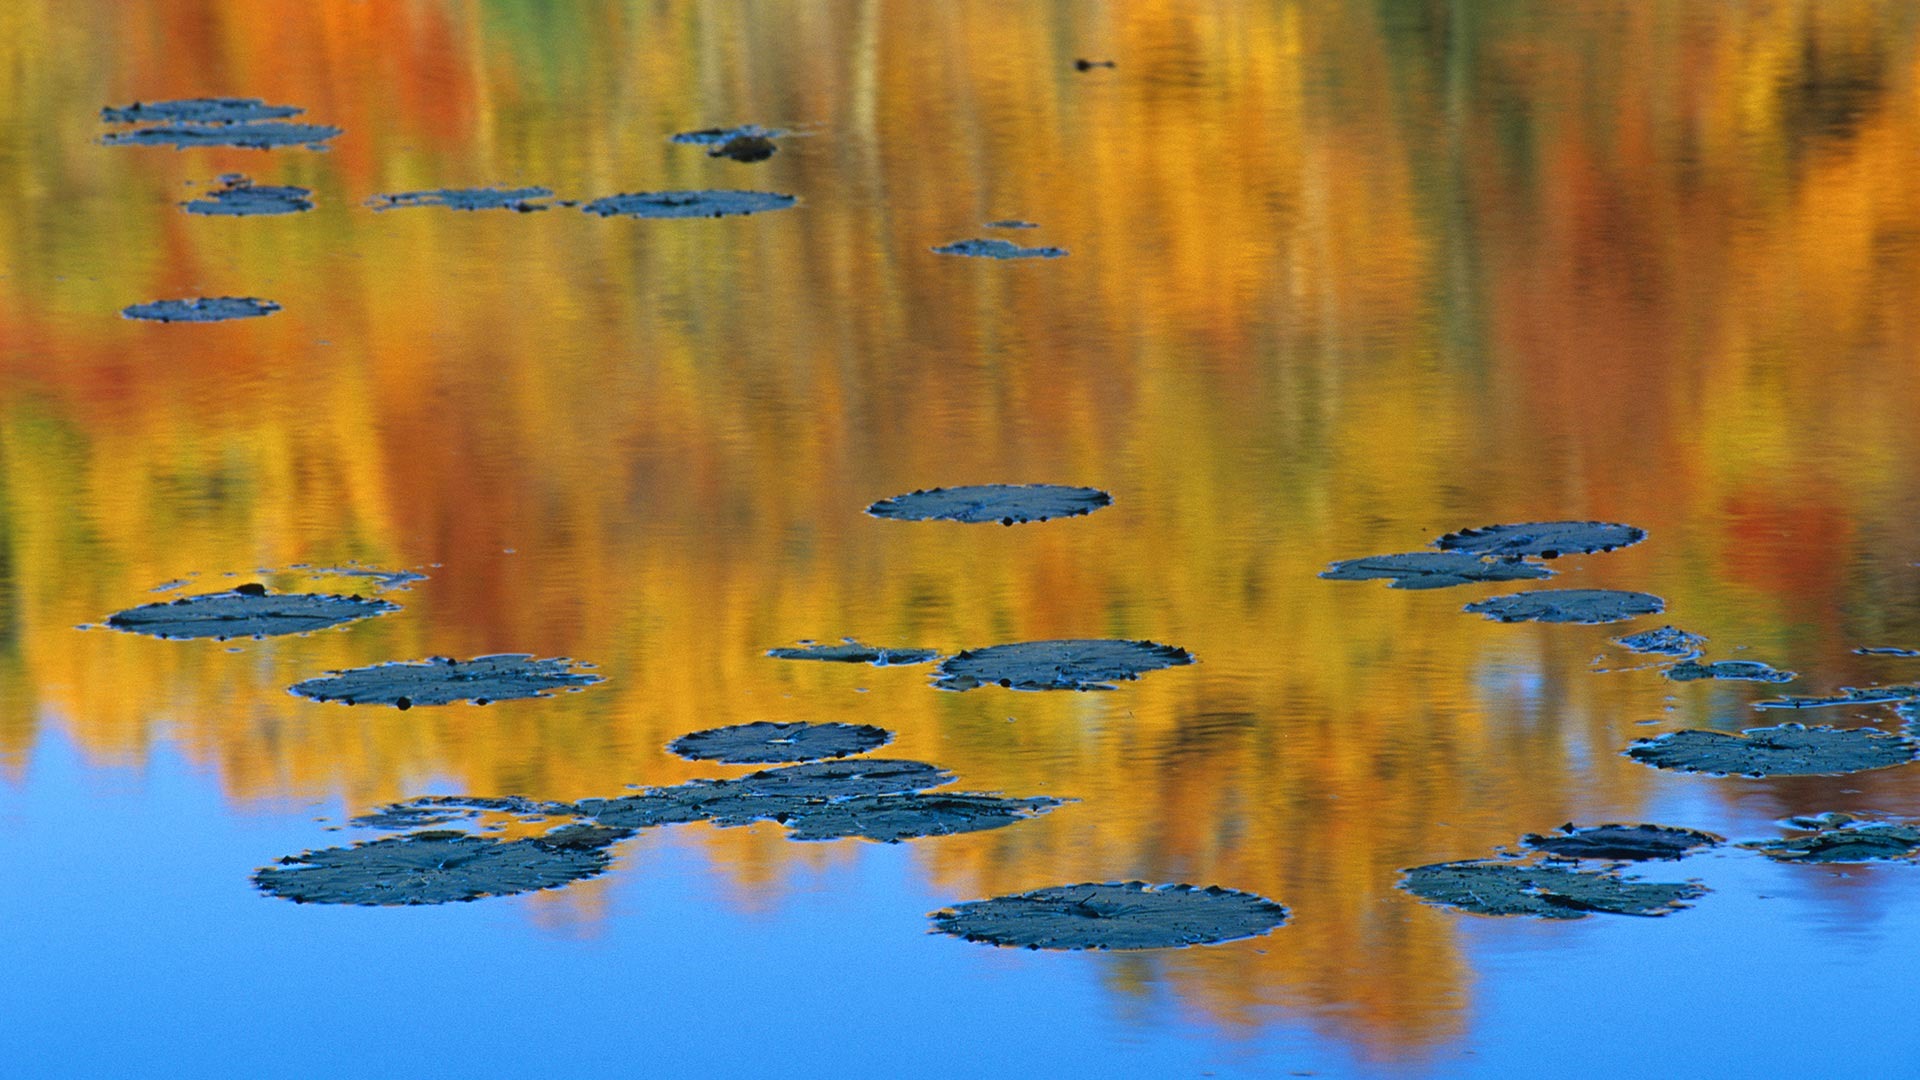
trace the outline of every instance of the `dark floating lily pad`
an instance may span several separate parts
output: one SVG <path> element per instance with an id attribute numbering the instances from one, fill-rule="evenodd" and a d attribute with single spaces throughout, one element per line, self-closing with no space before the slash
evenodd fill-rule
<path id="1" fill-rule="evenodd" d="M 624 194 L 600 198 L 587 203 L 581 209 L 585 212 L 605 217 L 624 216 L 652 219 L 707 218 L 751 214 L 788 208 L 796 204 L 796 197 L 778 193 L 738 190 L 687 190 Z"/>
<path id="2" fill-rule="evenodd" d="M 1474 913 L 1493 916 L 1525 915 L 1549 919 L 1578 919 L 1592 913 L 1660 916 L 1685 907 L 1708 890 L 1694 883 L 1661 883 L 1630 880 L 1615 871 L 1576 870 L 1563 867 L 1492 860 L 1471 860 L 1415 867 L 1405 871 L 1400 887 L 1426 901 Z"/>
<path id="3" fill-rule="evenodd" d="M 1840 822 L 1830 827 L 1815 826 L 1816 830 L 1807 835 L 1792 838 L 1742 843 L 1741 847 L 1760 851 L 1769 858 L 1785 862 L 1820 863 L 1855 863 L 1875 861 L 1913 861 L 1920 857 L 1920 826 L 1856 821 L 1844 815 L 1838 815 Z"/>
<path id="4" fill-rule="evenodd" d="M 1504 559 L 1489 561 L 1477 555 L 1461 552 L 1417 552 L 1374 556 L 1335 562 L 1318 577 L 1333 580 L 1359 580 L 1390 579 L 1390 587 L 1398 589 L 1434 589 L 1471 583 L 1545 579 L 1554 576 L 1554 570 L 1536 564 Z"/>
<path id="5" fill-rule="evenodd" d="M 220 298 L 168 299 L 133 305 L 122 310 L 123 317 L 149 321 L 206 323 L 265 316 L 281 310 L 279 303 L 255 298 L 218 297 Z"/>
<path id="6" fill-rule="evenodd" d="M 1263 935 L 1285 924 L 1287 908 L 1255 894 L 1213 886 L 1203 888 L 1185 884 L 1153 885 L 1132 881 L 1054 886 L 1019 894 L 957 904 L 931 914 L 935 930 L 971 941 L 1036 949 L 1075 950 L 1141 950 L 1209 944 Z"/>
<path id="7" fill-rule="evenodd" d="M 785 821 L 811 802 L 911 793 L 940 786 L 953 780 L 953 774 L 928 763 L 891 759 L 856 759 L 805 764 L 760 771 L 732 780 L 696 780 L 666 788 L 658 788 L 615 799 L 583 800 L 575 805 L 575 812 L 608 827 L 643 828 L 708 820 L 725 827 L 763 820 Z"/>
<path id="8" fill-rule="evenodd" d="M 1748 730 L 1737 736 L 1715 731 L 1688 729 L 1634 742 L 1625 753 L 1656 768 L 1721 775 L 1767 776 L 1844 774 L 1899 765 L 1914 760 L 1920 749 L 1912 740 L 1867 728 L 1850 730 L 1789 724 Z"/>
<path id="9" fill-rule="evenodd" d="M 1658 629 L 1612 639 L 1616 644 L 1637 653 L 1672 656 L 1690 659 L 1699 656 L 1708 639 L 1703 636 L 1685 631 L 1672 626 L 1664 626 Z"/>
<path id="10" fill-rule="evenodd" d="M 138 606 L 108 616 L 106 624 L 116 629 L 170 639 L 262 637 L 309 632 L 399 610 L 399 606 L 382 600 L 326 594 L 271 594 L 245 586 L 228 592 L 195 595 Z"/>
<path id="11" fill-rule="evenodd" d="M 317 150 L 325 149 L 325 143 L 341 134 L 343 130 L 335 126 L 274 122 L 215 124 L 174 123 L 109 133 L 100 140 L 108 145 L 172 146 L 178 149 L 215 146 L 228 146 L 263 150 L 291 146 L 303 146 Z"/>
<path id="12" fill-rule="evenodd" d="M 576 816 L 576 809 L 572 803 L 543 802 L 518 796 L 427 795 L 389 804 L 367 814 L 350 819 L 350 825 L 375 828 L 407 828 L 470 819 L 484 813 L 501 813 L 534 820 L 555 816 Z"/>
<path id="13" fill-rule="evenodd" d="M 670 142 L 684 145 L 719 146 L 741 137 L 776 138 L 786 133 L 780 130 L 763 128 L 757 125 L 748 124 L 734 127 L 718 127 L 678 133 L 670 137 Z"/>
<path id="14" fill-rule="evenodd" d="M 589 833 L 562 831 L 561 835 L 505 842 L 451 831 L 422 832 L 293 855 L 255 873 L 252 880 L 262 891 L 299 902 L 380 906 L 441 904 L 562 887 L 603 872 L 611 860 L 604 848 L 625 834 L 613 829 Z"/>
<path id="15" fill-rule="evenodd" d="M 1842 687 L 1840 694 L 1821 696 L 1787 696 L 1755 702 L 1753 707 L 1761 709 L 1795 709 L 1892 704 L 1920 701 L 1920 686 L 1906 685 L 1894 685 L 1879 687 L 1858 688 Z"/>
<path id="16" fill-rule="evenodd" d="M 350 824 L 357 827 L 394 831 L 404 831 L 446 824 L 471 819 L 477 816 L 478 810 L 452 805 L 436 805 L 399 803 L 348 819 Z"/>
<path id="17" fill-rule="evenodd" d="M 1635 544 L 1645 539 L 1645 531 L 1636 527 L 1614 523 L 1564 521 L 1556 522 L 1493 525 L 1450 533 L 1433 542 L 1442 550 L 1461 551 L 1490 556 L 1556 558 L 1562 555 L 1604 552 Z"/>
<path id="18" fill-rule="evenodd" d="M 260 98 L 199 98 L 181 100 L 141 103 L 120 107 L 102 107 L 101 118 L 104 122 L 121 124 L 181 122 L 203 124 L 225 124 L 284 119 L 301 114 L 305 110 L 299 107 L 266 104 Z"/>
<path id="19" fill-rule="evenodd" d="M 201 198 L 181 203 L 189 213 L 213 216 L 258 216 L 297 213 L 313 209 L 311 190 L 295 186 L 259 186 L 243 175 L 229 175 L 221 178 L 224 186 L 209 191 Z"/>
<path id="20" fill-rule="evenodd" d="M 465 701 L 483 704 L 495 701 L 541 697 L 559 689 L 583 687 L 603 681 L 599 675 L 573 669 L 573 662 L 564 658 L 535 660 L 528 654 L 496 654 L 464 661 L 438 657 L 423 661 L 393 662 L 338 672 L 294 684 L 290 692 L 318 701 L 391 705 L 403 709 Z"/>
<path id="21" fill-rule="evenodd" d="M 303 569 L 302 573 L 312 577 L 345 577 L 370 579 L 378 591 L 397 589 L 403 590 L 415 582 L 428 580 L 429 576 L 419 572 L 403 570 L 387 570 L 374 567 L 349 566 Z"/>
<path id="22" fill-rule="evenodd" d="M 1853 654 L 1862 655 L 1896 657 L 1907 658 L 1920 657 L 1920 650 L 1898 647 L 1863 647 L 1852 649 Z"/>
<path id="23" fill-rule="evenodd" d="M 810 761 L 838 758 L 863 753 L 887 744 L 894 734 L 876 726 L 839 723 L 780 723 L 763 721 L 699 731 L 682 736 L 667 745 L 669 750 L 685 758 L 737 764 L 756 764 Z"/>
<path id="24" fill-rule="evenodd" d="M 946 255 L 1006 260 L 1021 259 L 1052 259 L 1066 256 L 1070 252 L 1061 248 L 1049 246 L 1024 247 L 1003 239 L 971 238 L 931 248 L 934 253 Z"/>
<path id="25" fill-rule="evenodd" d="M 862 797 L 801 806 L 785 820 L 791 838 L 802 842 L 854 838 L 893 843 L 911 839 L 988 830 L 1008 826 L 1046 812 L 1062 804 L 1061 800 L 1045 797 L 1015 798 L 973 793 L 908 793 Z"/>
<path id="26" fill-rule="evenodd" d="M 867 508 L 867 514 L 885 519 L 917 521 L 947 520 L 973 524 L 997 523 L 1009 525 L 1085 515 L 1112 503 L 1111 495 L 1098 489 L 1049 484 L 994 484 L 919 490 L 875 502 Z"/>
<path id="27" fill-rule="evenodd" d="M 435 206 L 464 211 L 503 209 L 525 212 L 544 210 L 550 207 L 541 201 L 550 198 L 554 192 L 544 187 L 490 188 L 436 189 L 375 195 L 365 204 L 377 211 L 405 208 Z"/>
<path id="28" fill-rule="evenodd" d="M 1484 615 L 1489 619 L 1506 623 L 1526 621 L 1561 623 L 1595 624 L 1622 621 L 1642 615 L 1659 613 L 1664 610 L 1664 601 L 1658 597 L 1643 593 L 1614 590 L 1568 589 L 1527 591 L 1498 596 L 1466 605 L 1463 610 Z"/>
<path id="29" fill-rule="evenodd" d="M 1520 842 L 1528 847 L 1564 857 L 1583 859 L 1629 860 L 1635 861 L 1677 859 L 1697 848 L 1712 847 L 1724 842 L 1724 838 L 1707 833 L 1683 828 L 1645 824 L 1605 824 L 1586 827 L 1563 826 L 1560 833 L 1550 835 L 1526 834 Z"/>
<path id="30" fill-rule="evenodd" d="M 738 134 L 724 142 L 710 147 L 708 151 L 708 157 L 725 158 L 743 163 L 753 163 L 769 159 L 777 150 L 776 144 L 767 136 L 756 134 Z"/>
<path id="31" fill-rule="evenodd" d="M 1002 229 L 1033 229 L 1039 227 L 1037 223 L 1016 219 L 1005 219 L 987 222 L 984 227 Z"/>
<path id="32" fill-rule="evenodd" d="M 942 690 L 965 691 L 989 684 L 1017 690 L 1113 690 L 1112 682 L 1136 680 L 1143 673 L 1194 663 L 1194 657 L 1184 649 L 1147 641 L 1092 639 L 1011 643 L 962 652 L 941 663 L 934 685 Z"/>
<path id="33" fill-rule="evenodd" d="M 1797 673 L 1775 669 L 1765 663 L 1753 661 L 1720 661 L 1705 663 L 1686 660 L 1669 667 L 1664 673 L 1666 678 L 1676 681 L 1717 680 L 1750 681 L 1773 683 L 1789 682 L 1797 678 Z"/>
<path id="34" fill-rule="evenodd" d="M 768 651 L 767 656 L 782 659 L 871 664 L 875 666 L 896 666 L 921 664 L 937 658 L 938 654 L 935 650 L 906 648 L 892 649 L 864 645 L 849 638 L 839 645 L 805 644 L 799 647 L 773 649 Z"/>

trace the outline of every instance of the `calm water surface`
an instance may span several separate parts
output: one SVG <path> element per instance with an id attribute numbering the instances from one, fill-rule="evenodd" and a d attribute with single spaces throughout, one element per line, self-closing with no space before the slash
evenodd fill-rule
<path id="1" fill-rule="evenodd" d="M 1498 521 L 1588 517 L 1643 525 L 1651 539 L 1619 553 L 1558 560 L 1559 584 L 1657 592 L 1674 622 L 1712 638 L 1715 653 L 1801 671 L 1798 692 L 1920 678 L 1920 663 L 1851 651 L 1920 641 L 1920 9 L 1870 0 L 1154 3 L 632 3 L 13 0 L 0 10 L 0 989 L 0 1074 L 34 1076 L 943 1075 L 1280 1076 L 1920 1075 L 1909 1043 L 1871 1035 L 1919 1006 L 1920 870 L 1778 866 L 1728 848 L 1667 868 L 1715 891 L 1670 919 L 1486 921 L 1424 906 L 1394 887 L 1401 867 L 1472 856 L 1567 821 L 1652 820 L 1752 839 L 1789 813 L 1920 814 L 1920 765 L 1848 777 L 1761 781 L 1662 774 L 1619 755 L 1630 740 L 1682 726 L 1751 727 L 1762 687 L 1668 682 L 1606 644 L 1620 627 L 1493 625 L 1458 609 L 1504 585 L 1418 593 L 1316 578 L 1330 559 L 1417 549 L 1443 531 Z M 659 829 L 622 844 L 612 873 L 559 892 L 418 910 L 300 907 L 252 891 L 254 867 L 356 835 L 328 829 L 382 802 L 431 791 L 575 798 L 740 771 L 680 761 L 661 747 L 687 730 L 760 719 L 872 722 L 900 733 L 892 752 L 952 767 L 965 788 L 1080 800 L 1008 830 L 897 845 L 790 843 L 778 827 Z M 1065 882 L 1130 878 L 1220 883 L 1277 898 L 1295 917 L 1272 936 L 1205 949 L 1115 956 L 1004 951 L 925 934 L 925 913 L 950 902 Z M 336 632 L 232 646 L 76 631 L 169 581 L 301 583 L 277 567 L 350 561 L 426 569 L 397 614 Z M 1201 660 L 1107 694 L 938 693 L 927 671 L 774 662 L 766 648 L 838 636 L 945 651 L 1037 637 L 1134 637 L 1184 645 Z M 397 712 L 306 703 L 283 688 L 327 668 L 507 650 L 595 661 L 609 681 L 555 700 Z M 102 147 L 99 106 L 207 94 L 262 96 L 346 129 L 327 152 Z M 568 199 L 692 186 L 793 193 L 797 208 L 747 218 L 649 223 L 581 214 L 366 210 L 374 193 L 477 184 L 546 185 Z M 1115 496 L 1097 515 L 1012 529 L 876 521 L 862 507 L 912 488 L 997 481 L 1093 484 Z M 228 171 L 315 190 L 312 213 L 240 220 L 189 216 L 176 206 Z M 126 304 L 188 295 L 260 295 L 285 307 L 269 318 L 197 327 L 123 321 Z M 742 166 L 666 142 L 671 132 L 743 121 L 797 130 L 770 162 Z M 929 253 L 1009 216 L 1069 258 L 1006 264 Z"/>

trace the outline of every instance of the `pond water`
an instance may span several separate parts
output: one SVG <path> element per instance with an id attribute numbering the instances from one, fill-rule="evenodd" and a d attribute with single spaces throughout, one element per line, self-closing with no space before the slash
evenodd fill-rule
<path id="1" fill-rule="evenodd" d="M 640 1068 L 718 1076 L 1323 1076 L 1918 1075 L 1907 1040 L 1869 1034 L 1920 1007 L 1920 865 L 1780 863 L 1732 842 L 1629 873 L 1711 890 L 1663 917 L 1488 918 L 1425 903 L 1398 887 L 1405 868 L 1480 858 L 1566 823 L 1652 822 L 1744 841 L 1779 838 L 1787 816 L 1920 817 L 1920 765 L 1765 780 L 1654 769 L 1622 754 L 1636 739 L 1775 724 L 1753 701 L 1919 679 L 1920 404 L 1920 10 L 1875 0 L 1104 4 L 696 3 L 691 0 L 322 4 L 277 0 L 12 0 L 0 22 L 0 624 L 0 1071 L 27 1076 L 529 1076 Z M 1003 828 L 907 841 L 794 843 L 780 823 L 654 827 L 616 844 L 607 871 L 559 889 L 423 908 L 300 905 L 256 891 L 251 875 L 285 856 L 383 835 L 346 820 L 427 793 L 597 799 L 755 769 L 679 758 L 666 745 L 687 732 L 762 721 L 867 723 L 897 734 L 881 754 L 951 769 L 959 791 L 1074 800 Z M 1241 889 L 1287 908 L 1272 933 L 1203 947 L 1112 953 L 1009 950 L 930 932 L 929 912 L 1057 885 L 1133 880 Z M 1506 522 L 1630 523 L 1644 542 L 1552 559 L 1553 588 L 1650 593 L 1665 610 L 1614 624 L 1497 622 L 1461 610 L 1527 581 L 1406 589 L 1319 577 L 1334 561 L 1425 550 L 1440 535 Z M 936 666 L 786 662 L 768 650 L 843 639 L 953 654 L 1021 641 L 1148 640 L 1196 658 L 1095 692 L 935 689 Z M 506 652 L 589 663 L 604 681 L 540 699 L 397 709 L 307 701 L 286 688 L 333 670 Z M 84 626 L 161 599 L 235 589 L 375 595 L 371 569 L 426 575 L 378 594 L 402 610 L 299 637 L 169 640 Z M 259 99 L 340 135 L 253 150 L 196 131 L 184 149 L 105 138 L 102 107 L 205 97 Z M 881 520 L 867 506 L 922 489 L 1044 482 L 1109 492 L 1098 513 L 1014 525 Z M 1762 661 L 1794 683 L 1662 678 L 1666 658 L 1611 644 L 1667 623 L 1706 637 L 1698 661 Z M 777 211 L 662 220 L 581 212 L 594 199 L 663 191 L 781 195 Z M 234 217 L 185 212 L 230 173 L 311 192 L 306 213 Z M 526 212 L 373 211 L 382 192 L 549 188 Z M 270 297 L 272 317 L 168 324 L 120 315 L 156 298 Z M 1069 259 L 953 259 L 931 250 L 1012 219 Z M 674 133 L 751 124 L 784 132 L 773 157 L 743 163 L 670 141 Z M 1890 705 L 1854 703 L 1793 715 L 1812 725 L 1902 730 Z"/>

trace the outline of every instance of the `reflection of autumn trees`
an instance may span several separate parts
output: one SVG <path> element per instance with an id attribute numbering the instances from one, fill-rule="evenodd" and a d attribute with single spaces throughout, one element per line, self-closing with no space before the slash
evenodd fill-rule
<path id="1" fill-rule="evenodd" d="M 1392 891 L 1398 867 L 1472 854 L 1571 817 L 1633 816 L 1663 781 L 1617 754 L 1670 689 L 1647 674 L 1591 675 L 1600 631 L 1491 626 L 1456 612 L 1466 598 L 1317 581 L 1329 559 L 1406 548 L 1449 528 L 1520 516 L 1620 517 L 1651 528 L 1653 542 L 1568 569 L 1570 579 L 1662 592 L 1680 621 L 1832 682 L 1869 680 L 1858 638 L 1913 645 L 1914 500 L 1914 33 L 1888 5 L 1810 1 L 1699 13 L 1683 5 L 1061 5 L 1057 22 L 998 5 L 811 4 L 778 18 L 666 5 L 181 3 L 115 6 L 113 41 L 79 40 L 45 3 L 0 12 L 0 54 L 32 112 L 0 130 L 0 426 L 0 755 L 18 767 L 46 722 L 105 760 L 137 759 L 163 726 L 245 801 L 342 794 L 357 808 L 442 780 L 476 791 L 576 797 L 711 773 L 659 750 L 685 730 L 751 719 L 854 719 L 900 731 L 895 751 L 957 768 L 965 786 L 1081 799 L 1037 823 L 923 846 L 928 871 L 957 899 L 1081 878 L 1187 878 L 1263 891 L 1295 909 L 1294 925 L 1262 941 L 1114 965 L 1115 983 L 1168 977 L 1220 1016 L 1253 1022 L 1267 1004 L 1311 1007 L 1390 1056 L 1456 1031 L 1466 972 L 1451 920 Z M 67 629 L 134 602 L 167 578 L 348 559 L 441 566 L 386 620 L 236 652 Z M 1178 642 L 1203 661 L 1108 695 L 934 694 L 924 674 L 770 662 L 765 647 L 836 634 L 949 649 L 1028 637 L 1118 635 Z M 603 664 L 609 683 L 565 700 L 397 714 L 306 704 L 281 689 L 312 671 L 412 656 L 506 650 L 576 655 Z M 302 104 L 349 131 L 329 154 L 110 150 L 93 145 L 99 103 L 235 92 Z M 709 184 L 796 192 L 798 210 L 709 223 L 606 222 L 561 209 L 532 215 L 361 211 L 376 190 L 501 182 L 543 183 L 571 196 Z M 1010 530 L 899 526 L 859 515 L 867 501 L 923 485 L 1009 479 L 1102 484 L 1117 504 L 1087 519 Z M 185 185 L 231 170 L 316 188 L 323 204 L 300 218 L 211 223 L 174 211 Z M 115 318 L 126 302 L 205 291 L 269 295 L 287 310 L 244 325 L 156 328 Z M 797 865 L 845 857 L 755 829 L 711 832 L 712 849 L 754 903 Z M 1074 255 L 1043 267 L 982 265 L 926 252 L 999 216 L 1026 217 Z M 672 130 L 747 119 L 809 129 L 753 171 L 665 143 Z M 1116 55 L 1116 72 L 1073 73 L 1074 54 Z M 1854 782 L 1883 810 L 1901 797 L 1873 775 Z"/>

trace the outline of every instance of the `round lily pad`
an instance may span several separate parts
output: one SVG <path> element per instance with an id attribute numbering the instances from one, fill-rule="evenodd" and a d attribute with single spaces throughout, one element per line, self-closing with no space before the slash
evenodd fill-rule
<path id="1" fill-rule="evenodd" d="M 105 624 L 119 630 L 172 639 L 260 637 L 305 633 L 399 610 L 399 606 L 382 600 L 326 594 L 275 594 L 244 586 L 234 591 L 197 595 L 139 606 L 109 615 Z"/>
<path id="2" fill-rule="evenodd" d="M 805 841 L 859 838 L 891 843 L 918 838 L 995 829 L 1023 821 L 1061 805 L 1061 800 L 1045 797 L 1015 798 L 973 793 L 902 793 L 861 797 L 797 807 L 785 820 L 791 839 Z"/>
<path id="3" fill-rule="evenodd" d="M 107 145 L 170 146 L 178 149 L 215 146 L 227 146 L 263 150 L 291 146 L 303 146 L 316 150 L 325 149 L 325 143 L 341 134 L 343 129 L 328 125 L 300 124 L 269 121 L 223 124 L 170 123 L 109 133 L 100 140 Z"/>
<path id="4" fill-rule="evenodd" d="M 284 119 L 301 114 L 305 109 L 291 106 L 269 105 L 256 98 L 198 98 L 145 103 L 137 102 L 127 106 L 101 108 L 101 119 L 111 124 L 181 122 L 203 124 L 224 124 Z"/>
<path id="5" fill-rule="evenodd" d="M 1288 909 L 1256 894 L 1212 886 L 1203 888 L 1187 884 L 1154 885 L 1132 881 L 1054 886 L 1019 894 L 957 904 L 931 914 L 935 930 L 972 941 L 1034 949 L 1077 950 L 1142 950 L 1209 944 L 1263 935 L 1283 925 Z"/>
<path id="6" fill-rule="evenodd" d="M 1671 656 L 1690 659 L 1699 656 L 1708 638 L 1670 626 L 1664 626 L 1655 630 L 1646 631 L 1613 639 L 1616 644 L 1636 653 Z"/>
<path id="7" fill-rule="evenodd" d="M 711 218 L 751 214 L 788 208 L 796 204 L 798 200 L 792 195 L 746 190 L 688 190 L 623 194 L 593 200 L 582 207 L 585 212 L 603 216 L 623 216 L 654 219 L 685 218 Z"/>
<path id="8" fill-rule="evenodd" d="M 265 316 L 281 310 L 281 305 L 272 301 L 248 297 L 219 297 L 217 298 L 167 299 L 132 305 L 121 311 L 125 318 L 171 323 L 176 322 L 207 323 Z"/>
<path id="9" fill-rule="evenodd" d="M 1843 825 L 1818 830 L 1800 837 L 1743 843 L 1741 847 L 1757 850 L 1771 859 L 1786 862 L 1819 863 L 1856 863 L 1876 861 L 1913 861 L 1920 857 L 1920 826 L 1908 824 L 1865 823 L 1848 820 Z"/>
<path id="10" fill-rule="evenodd" d="M 871 664 L 875 666 L 915 665 L 933 660 L 940 655 L 934 650 L 909 648 L 887 648 L 864 645 L 850 638 L 837 645 L 805 643 L 798 647 L 771 649 L 766 655 L 779 659 Z"/>
<path id="11" fill-rule="evenodd" d="M 919 761 L 864 758 L 810 763 L 764 770 L 731 780 L 702 779 L 613 799 L 588 799 L 575 804 L 575 812 L 605 825 L 630 829 L 708 820 L 725 827 L 763 820 L 785 821 L 807 803 L 914 792 L 941 786 L 953 780 L 952 772 Z"/>
<path id="12" fill-rule="evenodd" d="M 1754 661 L 1720 661 L 1705 663 L 1685 660 L 1666 669 L 1664 677 L 1676 681 L 1715 680 L 1748 681 L 1771 683 L 1784 683 L 1796 679 L 1798 673 L 1776 669 L 1765 663 Z"/>
<path id="13" fill-rule="evenodd" d="M 406 709 L 414 706 L 441 705 L 462 701 L 484 704 L 495 701 L 547 696 L 556 690 L 588 686 L 603 681 L 600 676 L 576 669 L 568 659 L 534 659 L 528 654 L 497 654 L 464 661 L 445 658 L 383 664 L 338 672 L 294 684 L 290 692 L 318 701 L 357 704 L 384 704 Z"/>
<path id="14" fill-rule="evenodd" d="M 1656 768 L 1721 775 L 1767 776 L 1844 774 L 1905 764 L 1920 754 L 1920 743 L 1869 728 L 1843 729 L 1786 724 L 1780 726 L 1749 729 L 1740 735 L 1697 729 L 1683 730 L 1632 743 L 1626 754 Z"/>
<path id="15" fill-rule="evenodd" d="M 1434 545 L 1443 550 L 1467 552 L 1489 556 L 1556 558 L 1562 555 L 1604 552 L 1638 543 L 1646 538 L 1645 530 L 1628 525 L 1598 522 L 1561 521 L 1554 522 L 1493 525 L 1450 533 L 1435 540 Z"/>
<path id="16" fill-rule="evenodd" d="M 964 691 L 991 684 L 1023 691 L 1055 690 L 1113 690 L 1113 682 L 1133 680 L 1147 672 L 1194 663 L 1194 657 L 1184 649 L 1148 641 L 1093 639 L 1012 643 L 961 652 L 940 664 L 934 685 L 945 690 Z"/>
<path id="17" fill-rule="evenodd" d="M 699 731 L 682 736 L 667 745 L 670 751 L 688 759 L 744 764 L 811 761 L 838 758 L 870 751 L 891 741 L 892 733 L 876 726 L 839 723 L 780 723 L 763 721 Z"/>
<path id="18" fill-rule="evenodd" d="M 1027 259 L 1051 259 L 1063 257 L 1070 253 L 1065 249 L 1049 246 L 1025 247 L 1003 239 L 971 238 L 931 248 L 934 253 L 946 255 L 1006 260 Z"/>
<path id="19" fill-rule="evenodd" d="M 887 519 L 917 521 L 947 520 L 973 524 L 992 523 L 1007 525 L 1086 515 L 1113 502 L 1109 494 L 1098 489 L 1047 484 L 1016 485 L 998 484 L 920 490 L 875 502 L 866 510 L 869 515 Z"/>
<path id="20" fill-rule="evenodd" d="M 1615 590 L 1564 589 L 1527 591 L 1498 596 L 1466 605 L 1463 610 L 1484 615 L 1491 620 L 1508 623 L 1524 621 L 1593 624 L 1621 621 L 1664 610 L 1664 600 L 1650 594 Z"/>
<path id="21" fill-rule="evenodd" d="M 1528 834 L 1521 838 L 1521 843 L 1531 848 L 1566 857 L 1585 859 L 1630 860 L 1677 859 L 1695 849 L 1714 846 L 1724 842 L 1722 837 L 1690 829 L 1648 824 L 1605 824 L 1586 827 L 1565 826 L 1560 833 L 1549 835 Z"/>
<path id="22" fill-rule="evenodd" d="M 377 195 L 367 201 L 367 205 L 377 211 L 414 207 L 441 207 L 464 211 L 504 209 L 526 212 L 548 209 L 548 205 L 540 201 L 552 197 L 553 191 L 543 187 L 481 188 L 421 190 Z"/>
<path id="23" fill-rule="evenodd" d="M 1689 906 L 1686 902 L 1705 894 L 1706 888 L 1692 883 L 1661 883 L 1630 880 L 1615 871 L 1586 870 L 1494 860 L 1473 860 L 1416 867 L 1404 871 L 1400 887 L 1426 901 L 1478 914 L 1496 916 L 1525 915 L 1549 919 L 1578 919 L 1592 913 L 1658 916 Z"/>
<path id="24" fill-rule="evenodd" d="M 302 187 L 256 185 L 245 176 L 231 175 L 223 178 L 223 186 L 207 191 L 201 198 L 187 201 L 182 204 L 189 213 L 209 216 L 268 216 L 302 212 L 312 209 L 311 190 Z"/>
<path id="25" fill-rule="evenodd" d="M 252 880 L 262 891 L 298 902 L 386 906 L 440 904 L 562 887 L 603 872 L 611 861 L 604 847 L 618 836 L 609 829 L 598 846 L 567 835 L 556 842 L 545 839 L 502 841 L 446 831 L 416 833 L 294 855 L 255 872 Z"/>
<path id="26" fill-rule="evenodd" d="M 1472 583 L 1547 579 L 1555 574 L 1551 569 L 1535 564 L 1506 559 L 1489 560 L 1475 554 L 1460 552 L 1417 552 L 1374 556 L 1335 562 L 1319 575 L 1324 580 L 1355 580 L 1389 579 L 1391 589 L 1432 589 Z"/>

